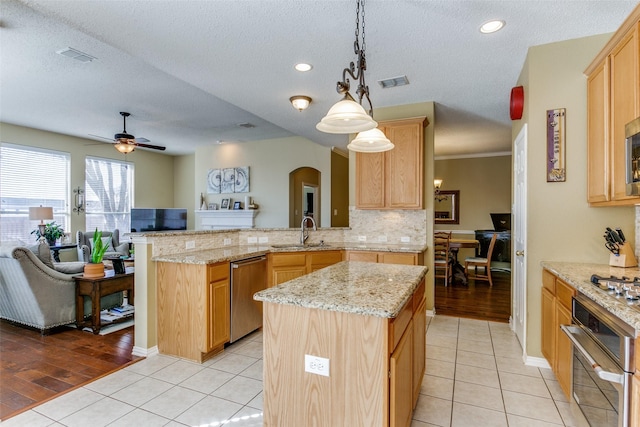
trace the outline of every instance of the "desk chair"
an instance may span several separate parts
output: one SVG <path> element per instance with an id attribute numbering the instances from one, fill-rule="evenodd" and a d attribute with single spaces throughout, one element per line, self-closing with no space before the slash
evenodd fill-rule
<path id="1" fill-rule="evenodd" d="M 446 287 L 453 278 L 453 258 L 450 249 L 451 232 L 434 232 L 434 267 L 435 271 L 434 278 L 444 278 L 444 286 Z"/>
<path id="2" fill-rule="evenodd" d="M 488 249 L 486 258 L 476 257 L 469 257 L 465 259 L 465 273 L 468 278 L 472 278 L 476 280 L 487 280 L 491 286 L 493 286 L 491 274 L 491 267 L 490 269 L 492 255 L 495 245 L 497 237 L 496 232 L 492 236 Z M 479 274 L 477 270 L 478 267 L 484 267 L 484 274 Z M 474 276 L 469 276 L 469 270 L 472 266 L 474 270 Z"/>

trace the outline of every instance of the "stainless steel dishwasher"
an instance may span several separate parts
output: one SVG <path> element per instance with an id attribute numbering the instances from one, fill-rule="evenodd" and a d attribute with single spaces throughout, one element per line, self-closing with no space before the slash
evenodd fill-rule
<path id="1" fill-rule="evenodd" d="M 265 256 L 259 256 L 236 261 L 230 264 L 231 274 L 231 302 L 230 313 L 231 317 L 230 336 L 230 342 L 234 342 L 262 326 L 262 302 L 253 300 L 253 295 L 257 292 L 266 288 L 267 280 L 267 262 Z"/>

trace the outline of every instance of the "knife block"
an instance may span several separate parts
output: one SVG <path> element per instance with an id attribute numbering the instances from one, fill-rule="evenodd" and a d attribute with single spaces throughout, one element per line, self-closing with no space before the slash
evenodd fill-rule
<path id="1" fill-rule="evenodd" d="M 625 243 L 620 247 L 619 254 L 611 254 L 609 264 L 610 266 L 621 267 L 634 267 L 638 265 L 633 249 L 629 243 Z"/>

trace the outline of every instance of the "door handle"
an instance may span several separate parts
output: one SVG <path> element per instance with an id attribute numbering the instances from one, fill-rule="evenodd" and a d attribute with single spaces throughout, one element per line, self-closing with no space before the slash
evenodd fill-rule
<path id="1" fill-rule="evenodd" d="M 520 251 L 516 251 L 516 256 L 524 256 L 524 250 L 518 250 Z"/>

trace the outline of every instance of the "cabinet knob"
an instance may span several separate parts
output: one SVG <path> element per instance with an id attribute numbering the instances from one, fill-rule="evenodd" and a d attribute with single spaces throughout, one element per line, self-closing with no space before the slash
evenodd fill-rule
<path id="1" fill-rule="evenodd" d="M 516 251 L 516 256 L 524 256 L 524 250 L 518 250 L 520 251 Z"/>

